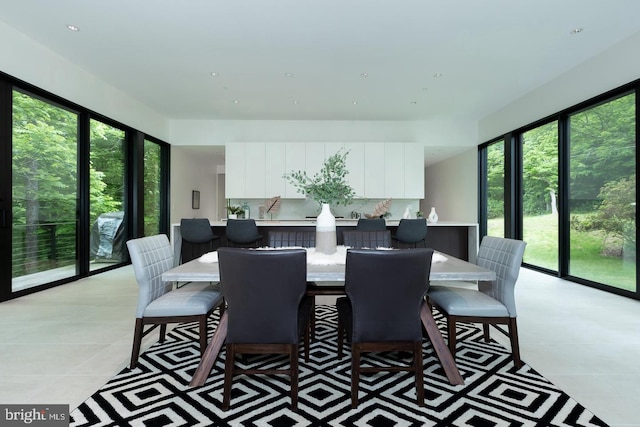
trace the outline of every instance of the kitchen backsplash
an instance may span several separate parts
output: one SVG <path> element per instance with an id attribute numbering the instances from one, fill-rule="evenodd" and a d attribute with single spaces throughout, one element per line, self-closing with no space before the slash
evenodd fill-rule
<path id="1" fill-rule="evenodd" d="M 308 199 L 282 199 L 279 211 L 272 215 L 268 214 L 264 214 L 264 219 L 276 219 L 280 220 L 301 219 L 308 217 L 314 217 L 318 215 L 320 211 L 320 206 L 315 201 Z M 332 212 L 338 217 L 351 218 L 373 213 L 376 205 L 385 199 L 370 199 L 366 200 L 355 200 L 350 206 L 332 206 Z M 407 206 L 410 206 L 410 210 L 413 218 L 420 207 L 420 200 L 416 199 L 393 199 L 389 210 L 390 214 L 389 219 L 400 219 L 404 213 Z M 259 207 L 265 203 L 265 199 L 231 199 L 231 204 L 235 206 L 241 206 L 247 203 L 250 208 L 250 216 L 255 219 L 259 219 Z"/>

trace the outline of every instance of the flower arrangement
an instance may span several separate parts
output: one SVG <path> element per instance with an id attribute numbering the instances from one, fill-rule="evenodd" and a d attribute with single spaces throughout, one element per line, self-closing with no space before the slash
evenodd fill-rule
<path id="1" fill-rule="evenodd" d="M 321 171 L 310 177 L 306 171 L 293 171 L 283 176 L 296 188 L 299 193 L 304 194 L 320 204 L 338 205 L 342 205 L 346 206 L 351 203 L 355 195 L 353 188 L 349 185 L 346 179 L 348 172 L 346 165 L 346 157 L 349 151 L 341 151 L 325 159 Z"/>

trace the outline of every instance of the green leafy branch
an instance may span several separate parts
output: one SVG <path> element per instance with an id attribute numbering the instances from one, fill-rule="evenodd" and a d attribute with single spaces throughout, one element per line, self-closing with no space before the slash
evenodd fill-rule
<path id="1" fill-rule="evenodd" d="M 324 162 L 320 172 L 316 173 L 312 176 L 309 176 L 306 171 L 294 171 L 284 176 L 296 189 L 299 193 L 304 194 L 321 204 L 326 203 L 333 205 L 342 205 L 346 206 L 351 203 L 356 194 L 353 189 L 346 180 L 348 172 L 346 165 L 346 157 L 349 151 L 343 152 L 341 151 L 327 158 Z"/>

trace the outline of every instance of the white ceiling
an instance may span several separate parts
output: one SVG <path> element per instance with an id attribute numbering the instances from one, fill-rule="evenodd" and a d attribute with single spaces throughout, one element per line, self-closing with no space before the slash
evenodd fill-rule
<path id="1" fill-rule="evenodd" d="M 195 0 L 3 0 L 0 9 L 0 20 L 171 119 L 358 120 L 425 120 L 441 118 L 479 120 L 640 30 L 640 0 Z M 81 30 L 75 33 L 66 28 L 71 23 Z M 571 34 L 573 28 L 584 28 L 580 34 Z"/>

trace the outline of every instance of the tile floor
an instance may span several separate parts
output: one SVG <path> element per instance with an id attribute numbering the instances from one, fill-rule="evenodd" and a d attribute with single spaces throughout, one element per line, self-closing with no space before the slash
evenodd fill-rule
<path id="1" fill-rule="evenodd" d="M 72 410 L 129 363 L 137 290 L 132 268 L 129 266 L 0 304 L 0 403 L 68 403 Z M 613 427 L 640 426 L 640 414 L 638 407 L 640 392 L 640 302 L 599 291 L 523 269 L 518 283 L 517 296 L 521 350 L 523 360 Z M 157 334 L 152 334 L 144 340 L 146 347 L 157 339 Z M 508 346 L 508 341 L 501 334 L 493 333 L 494 338 Z"/>

